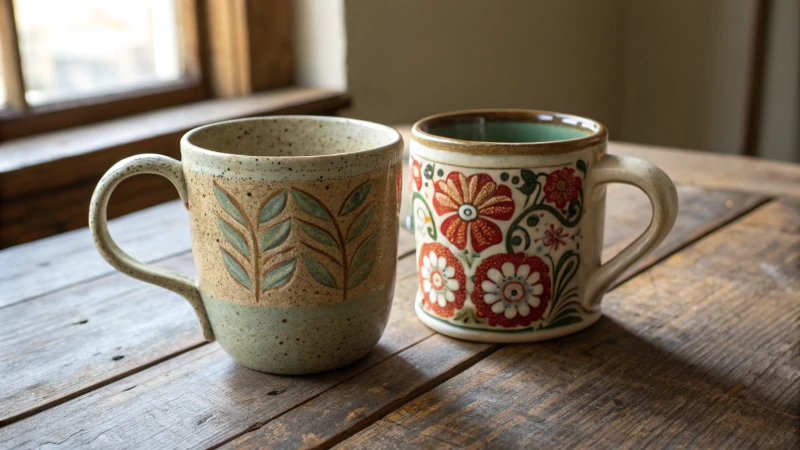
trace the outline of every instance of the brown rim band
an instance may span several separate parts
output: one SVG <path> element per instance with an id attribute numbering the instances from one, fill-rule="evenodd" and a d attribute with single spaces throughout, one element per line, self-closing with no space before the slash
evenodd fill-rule
<path id="1" fill-rule="evenodd" d="M 547 155 L 567 153 L 592 147 L 604 143 L 607 139 L 607 128 L 594 120 L 578 116 L 547 111 L 520 109 L 478 109 L 443 113 L 424 118 L 415 123 L 412 129 L 412 140 L 429 148 L 460 153 L 483 155 Z M 584 136 L 569 139 L 537 142 L 490 142 L 460 139 L 437 135 L 430 132 L 431 128 L 462 123 L 491 123 L 493 122 L 515 122 L 544 124 L 584 132 Z"/>

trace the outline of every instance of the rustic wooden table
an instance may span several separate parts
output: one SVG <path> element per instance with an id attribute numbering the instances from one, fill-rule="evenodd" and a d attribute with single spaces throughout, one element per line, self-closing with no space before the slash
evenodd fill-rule
<path id="1" fill-rule="evenodd" d="M 800 165 L 615 143 L 610 151 L 646 158 L 663 167 L 679 183 L 680 213 L 674 230 L 660 248 L 634 268 L 604 297 L 604 317 L 592 328 L 567 338 L 531 345 L 486 345 L 453 340 L 432 332 L 418 321 L 412 308 L 416 285 L 412 235 L 401 232 L 396 295 L 389 325 L 377 348 L 366 358 L 346 368 L 315 376 L 290 377 L 262 374 L 239 366 L 214 343 L 205 344 L 189 304 L 174 294 L 118 274 L 99 257 L 86 229 L 3 250 L 0 260 L 0 447 L 185 448 L 250 447 L 435 448 L 469 447 L 522 448 L 557 447 L 729 447 L 798 448 L 800 440 L 800 330 Z M 187 213 L 174 201 L 112 221 L 112 233 L 132 255 L 183 272 L 193 272 Z M 614 186 L 609 189 L 606 250 L 610 257 L 649 222 L 647 199 L 633 188 Z"/>

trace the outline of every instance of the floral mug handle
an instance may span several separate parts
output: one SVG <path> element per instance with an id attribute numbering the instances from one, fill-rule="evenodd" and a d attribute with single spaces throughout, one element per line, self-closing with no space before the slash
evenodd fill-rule
<path id="1" fill-rule="evenodd" d="M 650 224 L 637 239 L 609 261 L 599 267 L 589 276 L 583 296 L 583 305 L 587 310 L 594 311 L 598 310 L 602 296 L 616 279 L 633 264 L 660 244 L 672 228 L 676 220 L 678 208 L 678 200 L 676 188 L 669 176 L 663 170 L 648 162 L 637 158 L 615 155 L 605 155 L 602 160 L 591 168 L 587 185 L 597 188 L 609 183 L 620 183 L 632 185 L 642 190 L 650 199 L 652 206 L 652 216 Z"/>

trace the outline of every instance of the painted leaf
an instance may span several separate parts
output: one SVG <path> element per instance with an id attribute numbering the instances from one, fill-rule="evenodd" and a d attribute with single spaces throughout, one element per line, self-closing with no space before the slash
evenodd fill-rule
<path id="1" fill-rule="evenodd" d="M 350 272 L 356 273 L 354 272 L 363 265 L 372 265 L 372 262 L 375 258 L 375 243 L 378 239 L 378 233 L 376 232 L 369 235 L 361 244 L 353 255 L 353 259 L 350 263 Z"/>
<path id="2" fill-rule="evenodd" d="M 318 283 L 331 288 L 337 288 L 336 284 L 333 277 L 324 265 L 312 257 L 306 255 L 302 255 L 306 267 L 311 275 Z"/>
<path id="3" fill-rule="evenodd" d="M 235 258 L 224 249 L 220 247 L 223 257 L 224 263 L 229 272 L 234 279 L 249 290 L 252 290 L 252 283 L 249 276 L 243 267 L 237 262 Z"/>
<path id="4" fill-rule="evenodd" d="M 356 188 L 348 197 L 343 204 L 338 216 L 345 216 L 361 206 L 368 196 L 374 182 L 369 181 Z"/>
<path id="5" fill-rule="evenodd" d="M 276 248 L 286 241 L 290 233 L 291 225 L 291 219 L 287 219 L 267 229 L 262 236 L 260 242 L 260 250 L 263 252 Z"/>
<path id="6" fill-rule="evenodd" d="M 357 286 L 363 282 L 368 276 L 371 270 L 375 257 L 374 253 L 370 253 L 367 261 L 353 272 L 351 274 L 348 283 L 348 288 L 353 288 Z"/>
<path id="7" fill-rule="evenodd" d="M 520 174 L 523 180 L 527 182 L 535 182 L 536 180 L 536 176 L 534 172 L 530 170 L 524 169 L 522 169 Z"/>
<path id="8" fill-rule="evenodd" d="M 586 173 L 587 167 L 586 168 L 586 163 L 582 160 L 578 160 L 576 164 L 577 169 L 581 171 L 582 172 Z"/>
<path id="9" fill-rule="evenodd" d="M 332 247 L 339 248 L 338 244 L 331 234 L 324 230 L 310 223 L 297 220 L 302 230 L 310 237 L 316 241 L 324 245 Z"/>
<path id="10" fill-rule="evenodd" d="M 578 316 L 568 316 L 561 319 L 542 328 L 543 329 L 551 329 L 565 326 L 573 324 L 582 322 L 583 321 L 582 317 Z"/>
<path id="11" fill-rule="evenodd" d="M 259 223 L 265 223 L 275 218 L 284 210 L 286 203 L 287 193 L 286 191 L 282 191 L 266 202 L 259 213 L 258 220 Z"/>
<path id="12" fill-rule="evenodd" d="M 239 223 L 247 227 L 243 214 L 228 195 L 220 187 L 215 184 L 214 187 L 215 194 L 218 200 L 224 211 Z"/>
<path id="13" fill-rule="evenodd" d="M 561 319 L 569 315 L 574 314 L 578 314 L 578 310 L 574 308 L 568 308 L 562 311 L 561 311 L 553 318 L 551 322 L 557 322 Z"/>
<path id="14" fill-rule="evenodd" d="M 324 220 L 330 222 L 333 220 L 329 213 L 326 210 L 318 201 L 302 191 L 292 189 L 292 194 L 298 204 L 303 211 L 310 215 Z"/>
<path id="15" fill-rule="evenodd" d="M 263 279 L 261 287 L 262 291 L 277 288 L 287 283 L 292 277 L 295 272 L 296 266 L 296 258 L 293 258 L 280 263 L 268 270 Z"/>
<path id="16" fill-rule="evenodd" d="M 346 239 L 346 242 L 349 243 L 358 237 L 366 230 L 370 223 L 374 215 L 374 208 L 370 206 L 362 212 L 354 221 L 351 226 Z"/>
<path id="17" fill-rule="evenodd" d="M 250 257 L 248 246 L 243 236 L 235 229 L 223 220 L 218 217 L 218 223 L 224 237 L 239 253 L 248 258 Z"/>

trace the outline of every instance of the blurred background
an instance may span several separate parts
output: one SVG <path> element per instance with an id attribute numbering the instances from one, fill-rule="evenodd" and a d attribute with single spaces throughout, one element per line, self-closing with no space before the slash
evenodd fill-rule
<path id="1" fill-rule="evenodd" d="M 86 205 L 95 182 L 112 163 L 128 155 L 148 151 L 177 156 L 177 138 L 188 128 L 209 122 L 250 115 L 282 113 L 335 114 L 401 126 L 433 113 L 466 108 L 505 107 L 548 109 L 591 117 L 608 125 L 612 140 L 800 162 L 800 0 L 390 0 L 0 0 L 0 248 L 84 226 Z M 111 209 L 112 217 L 174 198 L 162 179 L 132 183 L 117 197 L 132 197 Z"/>

